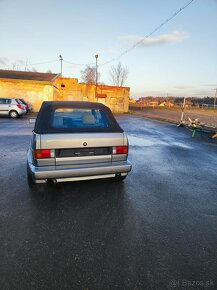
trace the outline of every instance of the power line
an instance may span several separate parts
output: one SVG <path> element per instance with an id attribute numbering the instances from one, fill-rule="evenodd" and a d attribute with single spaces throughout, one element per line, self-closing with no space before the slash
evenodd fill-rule
<path id="1" fill-rule="evenodd" d="M 126 54 L 135 48 L 139 45 L 146 39 L 152 35 L 161 28 L 174 18 L 181 12 L 191 4 L 194 0 L 189 0 L 191 1 L 186 2 L 183 6 L 176 11 L 168 18 L 150 32 L 140 40 L 126 50 L 119 54 L 119 56 L 113 58 L 97 66 L 103 66 L 115 61 L 119 59 Z M 95 63 L 94 62 L 90 63 L 76 63 L 65 60 L 63 60 L 63 62 L 76 66 L 82 66 L 95 65 Z"/>
<path id="2" fill-rule="evenodd" d="M 37 63 L 28 63 L 28 62 L 24 64 L 19 63 L 18 65 L 16 62 L 9 64 L 1 64 L 0 66 L 6 67 L 9 68 L 11 68 L 12 66 L 13 70 L 17 69 L 22 69 L 20 68 L 25 67 L 25 69 L 26 71 L 29 66 L 33 66 L 45 64 L 51 63 L 58 62 L 58 60 L 51 60 L 53 61 L 48 61 Z"/>
<path id="3" fill-rule="evenodd" d="M 89 65 L 93 65 L 96 63 L 94 62 L 88 64 L 86 63 L 75 63 L 64 60 L 62 61 L 68 64 L 70 64 L 76 66 L 82 66 Z"/>
<path id="4" fill-rule="evenodd" d="M 124 55 L 126 54 L 135 48 L 142 43 L 142 42 L 153 34 L 165 25 L 174 18 L 181 12 L 191 4 L 194 0 L 191 0 L 187 2 L 180 8 L 168 18 L 164 21 L 158 26 L 155 28 L 149 33 L 140 40 L 126 50 L 124 51 L 115 58 L 112 58 L 112 59 L 101 64 L 100 66 L 103 66 L 119 59 Z"/>
<path id="5" fill-rule="evenodd" d="M 59 60 L 51 60 L 53 61 L 48 61 L 37 63 L 30 63 L 26 62 L 28 63 L 26 64 L 27 63 L 23 64 L 18 63 L 20 64 L 16 64 L 16 62 L 15 62 L 11 64 L 3 64 L 4 66 L 8 66 L 8 67 L 12 65 L 21 66 L 27 66 L 25 65 L 29 66 L 40 65 L 44 64 L 57 62 Z"/>
<path id="6" fill-rule="evenodd" d="M 174 18 L 192 3 L 195 0 L 191 0 L 187 2 L 183 5 L 183 6 L 173 13 L 170 17 L 165 20 L 159 25 L 150 32 L 140 40 L 127 49 L 125 50 L 116 57 L 113 58 L 97 66 L 103 66 L 118 60 L 119 59 L 126 54 L 134 49 L 141 44 L 144 40 L 148 38 L 165 25 Z M 64 62 L 71 65 L 78 66 L 82 66 L 95 65 L 95 63 L 94 62 L 90 63 L 76 63 L 65 60 L 61 60 Z M 47 61 L 38 63 L 28 63 L 28 66 L 33 66 L 51 63 L 52 63 L 60 61 L 56 59 L 56 60 Z M 21 65 L 20 63 L 19 66 L 26 66 L 26 64 Z"/>
<path id="7" fill-rule="evenodd" d="M 39 63 L 28 63 L 28 65 L 40 65 L 44 64 L 57 62 L 59 60 L 50 60 L 52 61 L 48 61 Z"/>

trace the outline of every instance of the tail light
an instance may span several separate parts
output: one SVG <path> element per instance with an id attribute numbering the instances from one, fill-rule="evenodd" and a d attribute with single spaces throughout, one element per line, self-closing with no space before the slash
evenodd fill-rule
<path id="1" fill-rule="evenodd" d="M 23 109 L 23 106 L 21 104 L 17 104 L 17 106 L 19 109 Z"/>
<path id="2" fill-rule="evenodd" d="M 112 154 L 128 154 L 128 146 L 115 146 L 117 147 L 113 147 Z"/>
<path id="3" fill-rule="evenodd" d="M 55 150 L 47 149 L 36 149 L 38 150 L 34 150 L 34 157 L 37 159 L 50 158 L 55 157 Z"/>

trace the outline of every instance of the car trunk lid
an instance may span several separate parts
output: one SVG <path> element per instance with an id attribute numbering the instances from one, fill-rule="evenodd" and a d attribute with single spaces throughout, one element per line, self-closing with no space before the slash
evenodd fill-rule
<path id="1" fill-rule="evenodd" d="M 108 163 L 112 162 L 112 148 L 115 146 L 122 146 L 124 142 L 124 137 L 123 133 L 65 133 L 59 133 L 55 134 L 41 134 L 41 149 L 54 149 L 55 155 L 55 165 L 58 166 L 67 165 Z"/>

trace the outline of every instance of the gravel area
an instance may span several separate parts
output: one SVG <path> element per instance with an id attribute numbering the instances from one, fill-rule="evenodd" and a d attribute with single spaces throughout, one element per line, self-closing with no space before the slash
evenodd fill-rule
<path id="1" fill-rule="evenodd" d="M 155 119 L 169 122 L 174 123 L 176 123 L 180 121 L 181 115 L 181 110 L 167 109 L 160 109 L 146 108 L 144 109 L 130 110 L 130 113 L 138 115 L 141 115 L 147 118 Z M 205 110 L 207 111 L 197 110 L 189 110 L 189 109 L 184 111 L 184 120 L 188 120 L 188 116 L 192 119 L 200 118 L 199 119 L 199 120 L 207 125 L 217 127 L 217 111 L 211 111 Z"/>

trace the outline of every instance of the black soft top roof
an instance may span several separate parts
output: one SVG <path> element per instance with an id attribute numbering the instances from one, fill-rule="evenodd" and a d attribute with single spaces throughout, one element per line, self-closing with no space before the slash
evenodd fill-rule
<path id="1" fill-rule="evenodd" d="M 72 133 L 87 132 L 85 133 L 94 132 L 123 132 L 123 129 L 119 125 L 113 115 L 110 109 L 106 106 L 100 103 L 90 102 L 63 101 L 46 101 L 43 102 L 37 117 L 34 129 L 34 132 L 39 134 L 52 133 Z M 95 109 L 102 110 L 108 120 L 110 127 L 104 128 L 71 128 L 65 129 L 54 128 L 51 126 L 52 120 L 53 115 L 55 110 L 60 108 L 64 108 L 85 109 Z"/>

